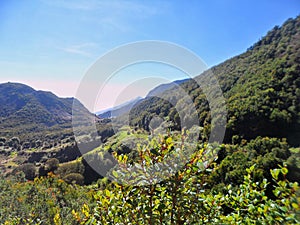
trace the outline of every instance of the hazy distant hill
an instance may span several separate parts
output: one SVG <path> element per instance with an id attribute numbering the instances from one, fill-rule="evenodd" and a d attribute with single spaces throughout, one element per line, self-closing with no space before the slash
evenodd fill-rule
<path id="1" fill-rule="evenodd" d="M 140 102 L 145 98 L 139 97 L 138 97 L 134 99 L 124 103 L 112 108 L 107 109 L 102 111 L 96 112 L 96 113 L 99 117 L 103 119 L 108 118 L 121 116 L 124 114 L 129 112 L 132 107 Z M 177 80 L 173 82 L 159 85 L 151 90 L 149 92 L 146 97 L 158 96 L 161 94 L 165 91 L 183 83 L 189 79 L 184 79 L 182 80 Z"/>
<path id="2" fill-rule="evenodd" d="M 144 98 L 140 97 L 138 97 L 134 99 L 126 102 L 117 106 L 102 111 L 96 112 L 96 115 L 101 119 L 106 119 L 108 118 L 121 116 L 123 114 L 129 112 L 132 107 Z"/>
<path id="3" fill-rule="evenodd" d="M 86 108 L 77 100 L 73 98 L 60 98 L 50 92 L 41 91 L 37 91 L 26 85 L 18 83 L 8 83 L 0 84 L 0 106 L 1 104 L 0 112 L 0 134 L 7 136 L 8 132 L 13 134 L 28 131 L 32 132 L 46 129 L 55 126 L 71 127 L 73 100 L 78 101 L 79 107 L 75 107 L 84 115 L 90 114 Z"/>

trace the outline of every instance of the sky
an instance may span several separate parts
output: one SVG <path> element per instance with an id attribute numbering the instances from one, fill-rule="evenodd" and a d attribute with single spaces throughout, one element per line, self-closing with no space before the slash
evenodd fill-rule
<path id="1" fill-rule="evenodd" d="M 149 1 L 135 0 L 131 1 L 121 0 L 76 0 L 72 1 L 44 0 L 21 1 L 15 0 L 0 0 L 0 83 L 11 81 L 24 83 L 38 90 L 44 90 L 51 91 L 61 97 L 67 97 L 76 96 L 77 89 L 89 68 L 103 55 L 116 47 L 137 41 L 150 40 L 155 40 L 171 42 L 183 46 L 196 54 L 210 67 L 241 53 L 257 41 L 276 25 L 280 25 L 289 18 L 293 18 L 300 14 L 300 0 L 211 0 L 171 1 L 159 0 Z M 104 86 L 102 95 L 95 105 L 95 110 L 101 110 L 114 105 L 117 99 L 124 96 L 125 91 L 132 93 L 121 101 L 130 99 L 137 95 L 144 95 L 152 88 L 147 86 L 148 80 L 141 84 L 140 80 L 150 76 L 157 77 L 153 85 L 167 81 L 185 78 L 188 76 L 175 68 L 165 65 L 150 63 L 141 63 L 124 69 L 114 74 L 114 79 L 110 79 Z M 127 90 L 129 86 L 134 87 L 131 92 Z"/>

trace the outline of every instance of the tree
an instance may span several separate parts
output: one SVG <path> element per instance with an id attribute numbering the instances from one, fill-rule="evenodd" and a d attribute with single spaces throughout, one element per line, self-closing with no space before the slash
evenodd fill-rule
<path id="1" fill-rule="evenodd" d="M 84 183 L 84 178 L 81 174 L 77 173 L 71 173 L 69 174 L 64 177 L 63 178 L 64 181 L 70 184 L 74 184 L 83 185 Z"/>
<path id="2" fill-rule="evenodd" d="M 0 137 L 0 142 L 3 142 L 5 144 L 7 140 L 5 137 Z"/>
<path id="3" fill-rule="evenodd" d="M 36 174 L 36 166 L 35 168 L 34 164 L 30 163 L 26 163 L 18 167 L 15 171 L 16 172 L 23 172 L 25 176 L 25 178 L 29 180 L 33 180 L 35 178 Z"/>
<path id="4" fill-rule="evenodd" d="M 58 168 L 59 164 L 59 160 L 55 158 L 50 158 L 52 159 L 48 159 L 45 163 L 45 169 L 49 172 L 53 172 Z"/>

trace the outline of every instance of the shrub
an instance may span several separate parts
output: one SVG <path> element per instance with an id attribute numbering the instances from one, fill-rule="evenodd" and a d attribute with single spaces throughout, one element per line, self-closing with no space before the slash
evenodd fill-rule
<path id="1" fill-rule="evenodd" d="M 91 208 L 94 205 L 93 200 L 94 191 L 87 187 L 85 187 L 70 185 L 52 174 L 46 177 L 37 178 L 32 182 L 24 182 L 23 177 L 15 176 L 5 179 L 0 176 L 0 224 L 10 225 L 29 224 L 43 224 L 47 225 L 54 224 L 66 224 L 75 225 L 79 224 L 78 219 L 84 216 L 81 212 L 75 214 L 75 211 L 80 211 L 83 204 L 88 204 Z"/>
<path id="2" fill-rule="evenodd" d="M 57 169 L 59 164 L 59 160 L 55 158 L 52 158 L 48 159 L 45 163 L 45 167 L 46 165 L 45 169 L 49 172 L 53 172 Z"/>
<path id="3" fill-rule="evenodd" d="M 22 149 L 29 149 L 30 147 L 30 142 L 24 142 L 22 145 Z"/>
<path id="4" fill-rule="evenodd" d="M 69 174 L 73 173 L 77 173 L 82 174 L 84 173 L 84 166 L 81 161 L 74 161 L 76 162 L 72 162 L 64 163 L 59 165 L 57 170 L 56 173 L 62 177 L 64 177 Z"/>
<path id="5" fill-rule="evenodd" d="M 25 163 L 27 164 L 24 164 L 20 166 L 15 169 L 14 173 L 21 172 L 23 172 L 25 176 L 25 178 L 29 180 L 33 180 L 36 176 L 36 166 L 35 168 L 34 164 L 30 163 Z"/>
<path id="6" fill-rule="evenodd" d="M 7 139 L 4 137 L 0 137 L 0 142 L 6 143 Z"/>
<path id="7" fill-rule="evenodd" d="M 81 174 L 77 173 L 71 173 L 69 174 L 64 177 L 63 178 L 64 181 L 70 184 L 74 184 L 83 185 L 84 183 L 84 178 Z"/>
<path id="8" fill-rule="evenodd" d="M 42 146 L 42 141 L 41 140 L 37 140 L 35 143 L 35 144 L 37 148 Z"/>
<path id="9" fill-rule="evenodd" d="M 206 162 L 202 158 L 208 154 L 203 155 L 204 149 L 201 149 L 195 153 L 184 167 L 164 181 L 158 183 L 150 182 L 166 172 L 168 167 L 161 168 L 157 167 L 154 174 L 149 174 L 145 168 L 162 161 L 164 155 L 170 153 L 171 147 L 175 142 L 168 138 L 161 143 L 151 142 L 149 146 L 145 146 L 139 149 L 140 160 L 132 165 L 128 165 L 126 155 L 115 155 L 121 167 L 110 173 L 115 179 L 121 181 L 129 177 L 134 179 L 132 183 L 125 184 L 113 182 L 104 189 L 99 191 L 95 197 L 98 204 L 95 209 L 91 209 L 87 206 L 83 207 L 82 212 L 86 217 L 81 220 L 81 224 L 257 224 L 257 220 L 261 224 L 299 224 L 299 219 L 297 213 L 300 207 L 299 199 L 296 194 L 299 190 L 298 183 L 292 183 L 284 178 L 289 173 L 286 167 L 270 170 L 274 182 L 273 186 L 274 198 L 268 197 L 266 193 L 269 183 L 266 178 L 259 182 L 254 180 L 256 165 L 245 169 L 246 174 L 239 186 L 227 185 L 219 192 L 213 191 L 205 188 L 205 183 L 211 169 L 204 170 Z M 137 183 L 142 185 L 131 185 Z"/>
<path id="10" fill-rule="evenodd" d="M 11 141 L 17 144 L 20 144 L 20 139 L 17 137 L 13 137 L 12 136 Z"/>

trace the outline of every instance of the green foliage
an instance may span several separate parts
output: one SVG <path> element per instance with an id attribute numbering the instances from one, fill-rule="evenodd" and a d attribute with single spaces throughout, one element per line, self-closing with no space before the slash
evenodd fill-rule
<path id="1" fill-rule="evenodd" d="M 290 183 L 285 177 L 289 171 L 285 166 L 278 169 L 271 170 L 272 178 L 274 182 L 274 191 L 275 198 L 271 198 L 266 195 L 267 188 L 269 184 L 266 178 L 259 182 L 254 180 L 255 169 L 255 165 L 245 169 L 246 173 L 241 184 L 236 189 L 232 185 L 228 185 L 220 192 L 216 192 L 205 188 L 208 175 L 209 177 L 210 170 L 203 171 L 205 162 L 203 159 L 204 149 L 201 149 L 194 153 L 190 161 L 180 170 L 176 172 L 167 179 L 158 183 L 152 182 L 155 177 L 156 173 L 151 178 L 149 173 L 143 172 L 146 168 L 134 173 L 130 171 L 131 168 L 128 163 L 126 155 L 115 155 L 121 166 L 116 170 L 112 171 L 112 176 L 124 179 L 127 170 L 135 181 L 145 181 L 139 184 L 145 184 L 141 186 L 126 185 L 114 182 L 109 185 L 104 189 L 98 191 L 95 197 L 97 201 L 97 206 L 93 211 L 90 207 L 84 206 L 82 210 L 86 217 L 81 220 L 81 224 L 256 224 L 258 220 L 260 224 L 280 224 L 284 223 L 293 224 L 299 223 L 299 218 L 296 213 L 300 206 L 300 199 L 296 195 L 299 188 L 297 183 Z M 141 159 L 137 162 L 136 167 L 142 168 L 162 161 L 164 155 L 171 152 L 171 146 L 175 143 L 170 137 L 159 144 L 154 141 L 148 147 L 139 149 Z M 162 174 L 167 173 L 161 168 L 156 169 Z"/>
<path id="2" fill-rule="evenodd" d="M 73 102 L 75 106 L 74 111 L 83 123 L 79 125 L 86 125 L 86 121 L 97 118 L 91 113 L 77 100 L 73 98 L 60 98 L 49 92 L 41 91 L 37 91 L 26 85 L 18 83 L 8 83 L 0 84 L 0 103 L 1 107 L 0 112 L 1 123 L 0 128 L 0 135 L 7 138 L 17 135 L 20 140 L 17 142 L 11 141 L 11 145 L 16 144 L 20 144 L 24 142 L 28 142 L 32 143 L 37 140 L 46 141 L 50 144 L 50 141 L 56 143 L 67 137 L 65 136 L 73 136 L 72 123 L 72 116 Z M 99 133 L 105 138 L 112 135 L 110 125 L 106 126 L 98 127 Z M 86 130 L 83 126 L 83 131 Z"/>
<path id="3" fill-rule="evenodd" d="M 211 130 L 211 117 L 206 97 L 196 82 L 192 80 L 181 82 L 180 86 L 194 101 L 197 111 L 193 115 L 175 86 L 161 94 L 164 98 L 150 97 L 136 105 L 130 112 L 130 123 L 134 128 L 122 127 L 122 117 L 117 124 L 119 131 L 115 136 L 109 120 L 97 121 L 97 132 L 88 135 L 89 128 L 80 126 L 78 145 L 84 146 L 87 153 L 83 158 L 79 158 L 79 150 L 71 129 L 70 118 L 73 99 L 60 99 L 50 93 L 37 92 L 27 86 L 16 84 L 0 85 L 1 121 L 0 160 L 6 163 L 8 168 L 24 162 L 38 162 L 40 178 L 35 178 L 37 169 L 34 164 L 26 163 L 14 169 L 15 178 L 0 178 L 0 224 L 182 224 L 300 224 L 300 191 L 297 182 L 300 176 L 299 149 L 300 74 L 299 39 L 300 17 L 293 20 L 289 20 L 281 27 L 276 27 L 245 53 L 228 60 L 195 78 L 201 83 L 204 79 L 208 79 L 211 71 L 216 75 L 227 102 L 228 120 L 225 144 L 218 146 L 206 144 Z M 188 133 L 179 134 L 183 121 L 188 127 L 192 127 L 192 116 L 197 116 L 200 121 L 200 142 L 193 146 L 189 146 L 186 141 L 189 137 Z M 153 130 L 158 127 L 157 116 L 167 121 L 168 128 L 179 131 L 155 138 Z M 94 165 L 116 181 L 110 182 L 104 178 L 89 186 L 77 186 L 91 183 L 102 176 L 94 172 L 90 165 Z M 90 152 L 99 142 L 98 134 L 106 143 Z M 88 113 L 83 107 L 78 107 L 82 114 Z M 176 109 L 180 109 L 186 114 L 181 117 Z M 297 147 L 290 149 L 287 142 Z M 47 159 L 49 155 L 58 159 Z"/>
<path id="4" fill-rule="evenodd" d="M 56 174 L 61 175 L 59 176 L 64 177 L 71 173 L 82 174 L 84 173 L 84 166 L 80 160 L 76 160 L 76 161 L 64 163 L 59 165 L 58 170 L 57 168 Z"/>
<path id="5" fill-rule="evenodd" d="M 60 164 L 57 170 L 59 175 L 64 179 L 59 179 L 52 174 L 47 177 L 37 178 L 32 182 L 23 182 L 26 180 L 0 180 L 0 185 L 3 191 L 0 195 L 2 209 L 0 219 L 8 224 L 141 224 L 254 224 L 258 222 L 262 224 L 299 224 L 299 210 L 300 204 L 298 184 L 290 182 L 286 179 L 289 173 L 287 167 L 283 166 L 273 165 L 286 159 L 291 155 L 286 141 L 274 138 L 260 137 L 249 142 L 241 139 L 239 144 L 230 145 L 224 144 L 220 146 L 200 144 L 191 147 L 188 143 L 189 132 L 177 133 L 169 133 L 152 138 L 147 144 L 138 146 L 134 151 L 136 157 L 131 157 L 131 152 L 127 155 L 122 152 L 118 141 L 127 139 L 133 135 L 126 128 L 116 136 L 117 141 L 113 138 L 105 145 L 88 154 L 91 158 L 96 154 L 102 159 L 109 159 L 104 155 L 111 151 L 118 165 L 108 173 L 118 182 L 108 182 L 104 179 L 90 186 L 76 186 L 83 183 L 84 166 L 81 160 Z M 56 164 L 57 160 L 48 160 L 48 164 Z M 224 182 L 212 184 L 212 180 Z M 297 149 L 292 149 L 292 154 L 297 153 Z M 185 153 L 191 153 L 188 159 Z M 250 166 L 256 161 L 257 166 Z M 90 190 L 97 188 L 96 193 Z M 125 180 L 130 181 L 126 183 L 120 183 Z M 185 163 L 180 163 L 179 157 Z M 270 189 L 274 195 L 269 195 Z M 270 174 L 270 180 L 266 174 Z"/>
<path id="6" fill-rule="evenodd" d="M 287 176 L 289 180 L 294 181 L 298 181 L 300 177 L 300 148 L 292 148 L 291 150 L 290 148 L 291 154 L 292 155 L 288 158 L 286 163 L 289 170 L 290 171 Z"/>
<path id="7" fill-rule="evenodd" d="M 24 164 L 23 164 L 16 168 L 13 173 L 14 174 L 21 172 L 23 172 L 26 179 L 31 180 L 33 180 L 36 176 L 36 166 L 35 168 L 34 164 L 30 163 L 26 163 Z"/>
<path id="8" fill-rule="evenodd" d="M 299 40 L 300 26 L 300 16 L 292 20 L 288 20 L 282 27 L 276 27 L 256 44 L 246 52 L 222 63 L 212 68 L 194 79 L 201 84 L 212 72 L 217 78 L 226 100 L 226 107 L 228 110 L 228 121 L 225 141 L 229 143 L 233 135 L 238 135 L 246 139 L 252 139 L 258 136 L 283 137 L 288 138 L 288 142 L 298 147 L 300 138 L 300 113 L 300 79 L 299 75 L 300 71 L 300 44 Z M 209 112 L 210 110 L 206 97 L 197 83 L 192 80 L 187 80 L 176 87 L 165 91 L 161 94 L 163 98 L 155 97 L 149 97 L 135 106 L 131 111 L 130 116 L 132 125 L 147 129 L 151 119 L 157 116 L 164 118 L 168 117 L 174 124 L 173 129 L 181 129 L 180 125 L 189 118 L 179 114 L 178 109 L 188 115 L 190 111 L 189 106 L 185 104 L 178 88 L 182 88 L 192 99 L 198 112 L 198 117 L 200 121 L 200 126 L 210 130 L 209 125 L 211 121 Z"/>
<path id="9" fill-rule="evenodd" d="M 78 224 L 77 219 L 73 216 L 72 211 L 78 211 L 77 217 L 85 217 L 80 211 L 83 204 L 89 204 L 91 208 L 94 205 L 93 200 L 94 191 L 88 188 L 75 185 L 69 185 L 52 174 L 47 177 L 37 178 L 30 182 L 25 181 L 23 177 L 16 177 L 9 179 L 0 178 L 0 223 L 9 225 L 14 224 L 18 225 L 21 224 L 67 224 L 74 225 Z"/>
<path id="10" fill-rule="evenodd" d="M 212 189 L 220 191 L 225 186 L 229 184 L 236 186 L 242 184 L 245 178 L 243 178 L 246 174 L 246 168 L 250 167 L 251 165 L 256 164 L 256 168 L 253 176 L 256 181 L 261 182 L 265 177 L 270 184 L 267 189 L 267 194 L 269 197 L 273 197 L 272 190 L 272 183 L 273 185 L 272 177 L 269 171 L 281 165 L 285 164 L 291 153 L 285 139 L 272 138 L 266 137 L 257 137 L 257 138 L 248 142 L 245 140 L 241 140 L 233 145 L 227 144 L 222 145 L 218 154 L 218 158 L 216 161 L 216 167 L 209 176 L 208 185 Z"/>
<path id="11" fill-rule="evenodd" d="M 53 172 L 58 168 L 59 164 L 59 160 L 55 158 L 50 158 L 52 159 L 48 159 L 45 164 L 46 168 L 47 171 L 49 172 Z"/>
<path id="12" fill-rule="evenodd" d="M 82 185 L 84 184 L 84 178 L 82 174 L 76 173 L 72 173 L 68 174 L 65 176 L 63 178 L 64 181 L 70 184 L 74 184 L 73 183 L 75 184 Z"/>
<path id="13" fill-rule="evenodd" d="M 244 178 L 244 182 L 240 185 L 238 190 L 233 190 L 231 185 L 227 186 L 226 190 L 228 194 L 225 195 L 221 202 L 221 203 L 232 210 L 229 214 L 220 216 L 219 221 L 225 224 L 255 224 L 259 221 L 260 224 L 295 224 L 299 223 L 299 216 L 297 219 L 296 213 L 299 208 L 300 202 L 295 193 L 299 190 L 298 183 L 291 183 L 286 180 L 279 180 L 278 175 L 286 175 L 288 171 L 284 166 L 279 169 L 271 170 L 272 175 L 275 182 L 274 193 L 276 197 L 275 200 L 268 197 L 267 198 L 266 191 L 268 184 L 267 180 L 265 179 L 261 182 L 255 182 L 252 175 L 256 168 L 253 166 L 247 169 L 247 174 Z"/>

